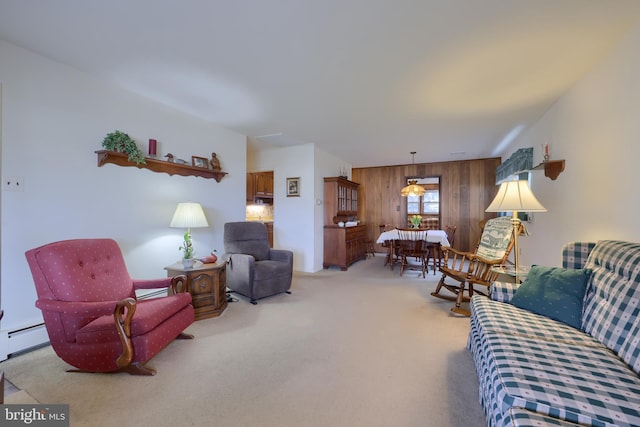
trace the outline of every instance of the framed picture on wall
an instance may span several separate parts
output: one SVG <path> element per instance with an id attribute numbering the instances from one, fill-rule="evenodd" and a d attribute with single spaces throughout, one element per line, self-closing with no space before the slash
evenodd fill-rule
<path id="1" fill-rule="evenodd" d="M 300 180 L 299 176 L 294 178 L 287 178 L 286 180 L 286 184 L 287 188 L 286 189 L 286 193 L 287 197 L 299 197 L 300 195 Z"/>

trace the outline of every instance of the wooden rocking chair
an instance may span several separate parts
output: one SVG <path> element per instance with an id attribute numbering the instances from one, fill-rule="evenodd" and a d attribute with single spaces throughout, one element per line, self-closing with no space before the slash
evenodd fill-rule
<path id="1" fill-rule="evenodd" d="M 491 269 L 495 267 L 504 265 L 514 245 L 513 232 L 513 226 L 510 217 L 499 217 L 488 220 L 485 225 L 479 242 L 474 252 L 462 252 L 449 247 L 443 247 L 444 259 L 440 266 L 441 278 L 435 290 L 431 295 L 440 298 L 455 301 L 455 305 L 450 311 L 459 314 L 469 316 L 471 312 L 461 307 L 462 302 L 468 302 L 475 292 L 486 295 L 491 283 L 499 274 Z M 474 288 L 475 285 L 481 285 L 487 289 L 484 293 Z M 442 289 L 450 291 L 453 295 L 439 294 Z M 448 277 L 457 283 L 452 284 L 444 282 Z M 520 223 L 517 233 L 522 233 L 524 228 Z M 468 292 L 465 296 L 465 288 Z"/>

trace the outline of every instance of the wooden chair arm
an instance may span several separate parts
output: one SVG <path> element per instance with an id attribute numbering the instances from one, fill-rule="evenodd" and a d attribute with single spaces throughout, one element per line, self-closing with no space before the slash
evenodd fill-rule
<path id="1" fill-rule="evenodd" d="M 447 246 L 443 246 L 442 249 L 444 257 L 443 260 L 443 265 L 447 270 L 452 271 L 458 271 L 462 272 L 464 270 L 465 262 L 469 260 L 469 268 L 467 271 L 472 267 L 472 261 L 475 255 L 475 254 L 471 252 L 461 251 Z"/>
<path id="2" fill-rule="evenodd" d="M 478 262 L 489 265 L 494 266 L 501 265 L 504 263 L 502 259 L 490 259 L 484 258 L 478 255 L 473 255 L 473 260 L 474 262 Z"/>
<path id="3" fill-rule="evenodd" d="M 136 301 L 132 298 L 127 298 L 117 302 L 116 306 L 113 313 L 117 332 L 121 341 L 123 350 L 121 354 L 116 361 L 116 365 L 120 368 L 130 365 L 134 356 L 134 351 L 131 336 L 131 324 L 136 308 Z"/>
<path id="4" fill-rule="evenodd" d="M 449 246 L 441 246 L 441 248 L 444 254 L 446 260 L 450 253 L 454 256 L 461 256 L 465 258 L 469 259 L 475 256 L 476 255 L 472 252 L 464 251 L 457 250 Z"/>
<path id="5" fill-rule="evenodd" d="M 496 279 L 499 273 L 492 271 L 493 267 L 499 266 L 503 264 L 503 260 L 499 259 L 488 259 L 475 255 L 471 261 L 469 281 L 471 283 L 477 283 L 489 287 L 492 281 Z"/>
<path id="6" fill-rule="evenodd" d="M 171 282 L 169 288 L 169 295 L 174 295 L 183 292 L 188 292 L 187 285 L 187 275 L 177 275 L 171 278 Z"/>

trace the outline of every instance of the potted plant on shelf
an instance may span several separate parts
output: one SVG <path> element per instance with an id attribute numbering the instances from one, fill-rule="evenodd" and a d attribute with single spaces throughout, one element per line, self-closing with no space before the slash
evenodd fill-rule
<path id="1" fill-rule="evenodd" d="M 190 231 L 187 231 L 184 235 L 184 240 L 182 245 L 178 249 L 183 251 L 183 256 L 182 263 L 185 268 L 192 268 L 194 264 L 195 260 L 193 257 L 194 253 L 191 236 Z"/>
<path id="2" fill-rule="evenodd" d="M 127 134 L 118 130 L 107 134 L 102 142 L 102 146 L 107 150 L 124 153 L 128 155 L 128 160 L 137 164 L 146 164 L 144 153 L 139 148 L 133 139 Z"/>

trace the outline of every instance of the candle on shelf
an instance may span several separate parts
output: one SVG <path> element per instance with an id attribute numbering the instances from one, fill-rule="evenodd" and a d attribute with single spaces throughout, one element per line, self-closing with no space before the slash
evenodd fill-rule
<path id="1" fill-rule="evenodd" d="M 545 143 L 544 148 L 544 160 L 545 162 L 549 160 L 549 147 L 547 143 Z"/>
<path id="2" fill-rule="evenodd" d="M 156 139 L 149 139 L 149 156 L 154 157 L 156 157 L 157 153 L 157 143 Z"/>

